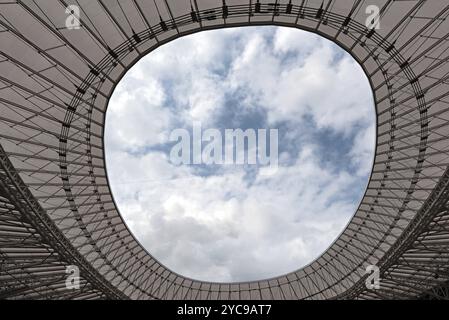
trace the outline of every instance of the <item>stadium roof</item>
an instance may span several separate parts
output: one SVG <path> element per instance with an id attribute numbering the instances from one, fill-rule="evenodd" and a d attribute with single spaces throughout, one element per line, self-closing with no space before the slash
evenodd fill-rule
<path id="1" fill-rule="evenodd" d="M 147 299 L 339 299 L 437 298 L 446 297 L 449 277 L 449 216 L 447 209 L 449 186 L 449 67 L 448 58 L 449 4 L 445 0 L 380 1 L 284 0 L 279 1 L 223 0 L 84 0 L 20 1 L 0 0 L 0 298 Z M 344 48 L 360 63 L 371 83 L 377 114 L 377 143 L 373 169 L 365 195 L 356 213 L 339 238 L 317 259 L 303 268 L 275 278 L 243 283 L 210 283 L 187 278 L 168 269 L 151 256 L 131 234 L 120 215 L 111 193 L 105 168 L 103 136 L 106 109 L 113 90 L 125 73 L 141 58 L 159 46 L 181 36 L 205 30 L 251 25 L 275 25 L 304 29 L 326 37 Z M 81 290 L 71 290 L 65 287 L 66 265 L 78 265 L 81 273 Z M 381 275 L 381 289 L 367 289 L 365 269 L 369 265 L 378 265 Z M 380 28 L 367 28 L 367 5 L 376 4 L 380 10 Z M 79 7 L 80 28 L 67 28 L 66 22 L 76 26 L 77 19 L 70 19 L 70 4 Z"/>

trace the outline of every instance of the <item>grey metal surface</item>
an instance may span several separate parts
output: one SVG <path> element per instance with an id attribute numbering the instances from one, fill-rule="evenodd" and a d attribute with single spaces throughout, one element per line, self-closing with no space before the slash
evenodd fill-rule
<path id="1" fill-rule="evenodd" d="M 310 1 L 173 0 L 157 1 L 129 0 L 42 0 L 16 1 L 0 0 L 0 143 L 5 156 L 1 166 L 2 172 L 12 180 L 5 184 L 0 203 L 19 211 L 21 196 L 58 229 L 46 238 L 47 250 L 56 250 L 58 265 L 81 264 L 86 286 L 85 298 L 178 299 L 261 299 L 410 298 L 430 294 L 449 280 L 449 237 L 447 205 L 449 150 L 449 67 L 448 60 L 449 4 L 444 0 L 391 1 L 336 0 Z M 372 174 L 363 200 L 344 232 L 321 256 L 306 267 L 276 278 L 244 283 L 209 283 L 186 278 L 166 268 L 141 246 L 124 224 L 111 194 L 105 169 L 103 142 L 104 121 L 109 99 L 116 85 L 127 70 L 142 57 L 161 45 L 178 37 L 203 30 L 248 25 L 277 25 L 304 29 L 327 37 L 351 53 L 362 66 L 371 83 L 377 112 L 377 145 Z M 21 221 L 34 229 L 39 223 L 38 215 L 31 212 L 21 218 L 0 211 L 0 295 L 8 298 L 47 297 L 71 297 L 63 290 L 48 294 L 49 287 L 36 280 L 35 285 L 19 285 L 15 281 L 35 273 L 34 269 L 13 263 L 16 253 L 22 251 L 25 264 L 40 264 L 28 246 L 20 247 L 20 239 L 9 235 L 7 225 Z M 381 268 L 382 289 L 369 291 L 365 286 L 365 267 L 371 263 Z M 81 8 L 81 29 L 69 31 L 65 26 L 67 6 L 73 4 Z M 368 4 L 377 4 L 381 10 L 380 29 L 368 29 L 365 25 L 367 16 L 365 9 Z M 62 271 L 48 269 L 56 287 L 61 284 L 55 275 Z M 22 187 L 28 189 L 15 197 L 13 192 Z M 15 278 L 8 276 L 15 264 Z M 47 260 L 42 256 L 41 266 L 46 266 Z"/>

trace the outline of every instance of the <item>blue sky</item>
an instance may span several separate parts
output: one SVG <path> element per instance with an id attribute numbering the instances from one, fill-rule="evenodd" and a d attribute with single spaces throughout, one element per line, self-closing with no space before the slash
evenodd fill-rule
<path id="1" fill-rule="evenodd" d="M 245 281 L 266 278 L 292 271 L 310 262 L 325 250 L 339 234 L 352 216 L 364 192 L 372 164 L 374 149 L 375 113 L 369 84 L 360 66 L 340 48 L 326 39 L 304 31 L 277 27 L 248 27 L 203 32 L 176 40 L 159 48 L 139 61 L 126 75 L 116 88 L 109 105 L 106 122 L 106 156 L 108 173 L 113 193 L 120 211 L 131 230 L 148 251 L 170 269 L 185 276 L 208 281 Z M 203 128 L 254 128 L 279 129 L 279 169 L 273 175 L 264 175 L 264 168 L 233 165 L 210 166 L 174 165 L 170 161 L 170 132 L 177 128 L 191 128 L 194 122 L 201 122 Z"/>

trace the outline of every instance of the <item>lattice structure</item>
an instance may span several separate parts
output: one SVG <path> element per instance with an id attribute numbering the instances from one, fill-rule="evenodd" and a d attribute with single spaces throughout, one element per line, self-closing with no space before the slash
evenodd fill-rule
<path id="1" fill-rule="evenodd" d="M 449 4 L 444 0 L 318 0 L 278 0 L 264 1 L 232 0 L 28 0 L 0 0 L 0 298 L 216 299 L 342 299 L 447 298 L 447 284 L 449 280 L 449 215 L 448 211 L 449 173 L 449 65 L 448 60 Z M 341 236 L 316 260 L 304 268 L 272 279 L 239 283 L 211 283 L 192 280 L 175 273 L 159 263 L 139 244 L 124 224 L 112 197 L 105 169 L 103 138 L 105 115 L 110 96 L 125 72 L 142 57 L 161 45 L 179 37 L 204 30 L 250 25 L 274 25 L 304 29 L 321 35 L 333 41 L 349 52 L 362 66 L 371 84 L 377 112 L 377 143 L 373 169 L 366 192 L 356 213 Z M 81 273 L 81 290 L 72 292 L 64 286 L 66 265 L 78 265 Z M 381 272 L 381 289 L 367 289 L 365 267 L 372 264 L 377 265 Z M 366 7 L 373 4 L 380 8 L 380 29 L 368 29 Z M 68 29 L 66 7 L 76 5 L 80 10 L 80 29 Z"/>

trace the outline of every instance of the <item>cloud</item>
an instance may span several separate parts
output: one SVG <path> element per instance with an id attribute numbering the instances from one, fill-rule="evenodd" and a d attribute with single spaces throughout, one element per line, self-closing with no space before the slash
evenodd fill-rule
<path id="1" fill-rule="evenodd" d="M 275 50 L 270 50 L 270 44 L 267 38 L 262 36 L 252 38 L 245 46 L 241 55 L 234 61 L 230 77 L 230 86 L 241 86 L 255 98 L 260 105 L 268 110 L 268 119 L 273 123 L 289 119 L 293 116 L 299 118 L 307 114 L 311 115 L 313 120 L 319 128 L 328 128 L 340 132 L 345 132 L 359 122 L 368 122 L 372 119 L 374 112 L 370 86 L 366 79 L 361 79 L 363 72 L 360 66 L 348 54 L 344 55 L 342 50 L 329 41 L 312 34 L 292 29 L 277 29 L 275 36 Z M 283 60 L 288 52 L 289 56 L 286 63 Z M 295 33 L 299 39 L 292 38 Z M 300 44 L 305 44 L 304 49 Z M 344 112 L 338 111 L 344 108 Z"/>
<path id="2" fill-rule="evenodd" d="M 115 124 L 113 128 L 107 131 L 107 138 L 112 150 L 121 150 L 122 146 L 127 149 L 134 150 L 144 147 L 148 145 L 153 145 L 164 141 L 165 132 L 168 128 L 172 116 L 168 110 L 164 108 L 165 96 L 164 89 L 158 81 L 151 78 L 147 80 L 129 77 L 121 83 L 114 92 L 109 104 L 108 109 L 113 111 L 108 112 L 106 122 Z"/>
<path id="3" fill-rule="evenodd" d="M 144 246 L 162 263 L 174 271 L 186 276 L 209 281 L 246 281 L 270 277 L 292 271 L 310 262 L 321 254 L 339 234 L 353 214 L 364 191 L 371 166 L 374 136 L 374 114 L 370 88 L 361 68 L 348 56 L 328 41 L 304 31 L 282 28 L 259 27 L 205 32 L 183 38 L 163 46 L 136 64 L 117 87 L 108 110 L 106 129 L 106 148 L 108 173 L 112 189 L 120 211 L 131 230 Z M 274 175 L 261 175 L 265 169 L 228 165 L 205 169 L 187 165 L 175 166 L 170 162 L 167 141 L 170 130 L 180 127 L 190 128 L 192 121 L 199 121 L 206 127 L 227 128 L 231 125 L 243 127 L 278 128 L 280 133 L 280 166 Z"/>

